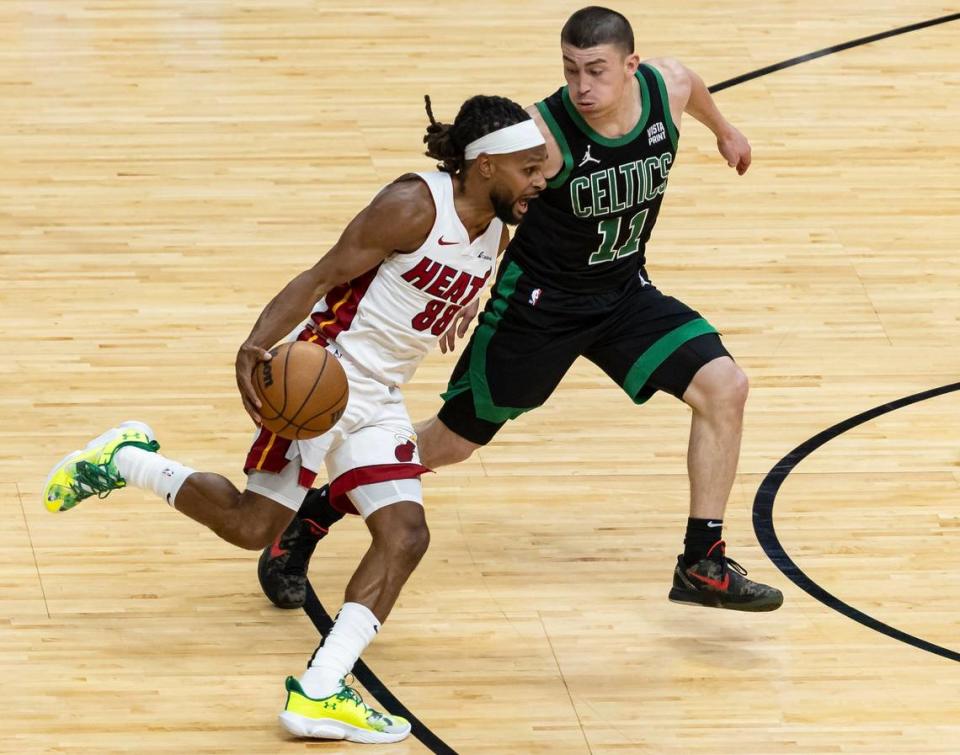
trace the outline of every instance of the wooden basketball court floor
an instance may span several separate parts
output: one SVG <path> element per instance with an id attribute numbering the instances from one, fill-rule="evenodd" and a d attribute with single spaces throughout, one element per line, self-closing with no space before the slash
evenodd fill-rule
<path id="1" fill-rule="evenodd" d="M 234 549 L 146 494 L 127 490 L 59 517 L 44 512 L 38 495 L 49 465 L 102 429 L 128 417 L 150 421 L 169 455 L 239 481 L 251 428 L 235 394 L 232 356 L 263 305 L 291 276 L 314 261 L 378 187 L 403 171 L 432 167 L 420 154 L 425 92 L 447 120 L 467 95 L 497 92 L 528 104 L 560 84 L 559 29 L 576 2 L 407 3 L 8 0 L 1 5 L 0 242 L 3 359 L 0 363 L 0 752 L 358 752 L 363 746 L 293 741 L 277 725 L 284 675 L 300 673 L 318 637 L 307 615 L 269 607 L 256 586 L 255 554 Z M 831 609 L 791 583 L 764 554 L 751 527 L 751 506 L 764 475 L 790 450 L 832 425 L 873 407 L 958 380 L 960 368 L 960 129 L 960 23 L 946 23 L 826 56 L 723 90 L 716 102 L 754 144 L 754 167 L 741 179 L 723 165 L 706 130 L 685 118 L 679 158 L 648 258 L 655 283 L 700 309 L 719 329 L 752 380 L 741 465 L 724 526 L 731 553 L 757 578 L 782 586 L 787 601 L 779 612 L 755 616 L 674 606 L 665 599 L 686 516 L 686 408 L 665 396 L 637 409 L 590 364 L 579 362 L 547 405 L 511 425 L 471 461 L 425 480 L 433 545 L 365 660 L 395 695 L 454 751 L 465 753 L 960 753 L 960 678 L 955 660 L 890 638 Z M 791 558 L 819 586 L 878 621 L 957 653 L 960 560 L 960 394 L 947 392 L 850 429 L 812 454 L 784 482 L 773 509 L 777 535 Z M 676 55 L 712 83 L 825 47 L 951 13 L 946 5 L 918 0 L 705 3 L 618 5 L 633 20 L 642 56 Z M 323 603 L 333 611 L 368 538 L 358 520 L 341 523 L 317 551 L 310 576 Z M 405 392 L 415 419 L 434 412 L 453 359 L 435 355 Z M 426 752 L 415 738 L 371 752 Z"/>

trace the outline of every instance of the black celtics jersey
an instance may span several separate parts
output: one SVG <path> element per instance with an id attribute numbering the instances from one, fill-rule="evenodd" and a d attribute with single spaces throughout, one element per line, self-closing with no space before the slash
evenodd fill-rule
<path id="1" fill-rule="evenodd" d="M 507 252 L 529 275 L 557 288 L 586 293 L 605 291 L 622 286 L 627 276 L 635 276 L 645 261 L 645 246 L 655 224 L 677 148 L 678 134 L 671 117 L 665 85 L 658 71 L 642 63 L 636 73 L 643 108 L 636 126 L 625 136 L 610 139 L 595 132 L 577 111 L 565 86 L 536 106 L 561 150 L 564 165 L 537 200 L 532 202 Z"/>

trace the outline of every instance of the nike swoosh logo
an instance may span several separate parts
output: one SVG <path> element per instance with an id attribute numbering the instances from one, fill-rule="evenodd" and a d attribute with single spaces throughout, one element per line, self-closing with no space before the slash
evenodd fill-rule
<path id="1" fill-rule="evenodd" d="M 722 592 L 728 590 L 730 579 L 729 573 L 724 575 L 723 581 L 717 580 L 691 572 L 687 572 L 688 576 L 692 577 L 717 590 Z"/>
<path id="2" fill-rule="evenodd" d="M 711 528 L 715 528 L 722 527 L 722 522 L 718 522 L 708 521 L 707 526 Z"/>
<path id="3" fill-rule="evenodd" d="M 270 555 L 271 559 L 277 558 L 288 553 L 288 551 L 280 547 L 279 540 L 271 544 Z"/>
<path id="4" fill-rule="evenodd" d="M 439 246 L 440 245 L 456 245 L 460 243 L 461 242 L 455 241 L 445 241 L 443 237 L 441 236 L 438 241 Z"/>

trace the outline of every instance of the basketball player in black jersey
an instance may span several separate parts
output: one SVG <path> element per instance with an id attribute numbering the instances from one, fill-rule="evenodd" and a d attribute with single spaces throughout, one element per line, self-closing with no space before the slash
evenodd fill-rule
<path id="1" fill-rule="evenodd" d="M 685 112 L 712 130 L 723 159 L 742 176 L 751 164 L 748 140 L 721 115 L 700 77 L 678 62 L 667 58 L 639 62 L 629 21 L 620 14 L 597 6 L 574 12 L 561 31 L 561 46 L 566 86 L 529 109 L 547 142 L 547 188 L 531 207 L 504 255 L 491 297 L 455 369 L 438 415 L 417 427 L 421 463 L 433 468 L 462 461 L 491 440 L 504 423 L 543 404 L 579 355 L 596 363 L 639 405 L 661 390 L 687 403 L 693 411 L 688 453 L 690 508 L 683 553 L 678 556 L 669 597 L 674 602 L 748 611 L 770 611 L 783 604 L 780 590 L 746 579 L 746 571 L 726 555 L 721 526 L 738 461 L 748 379 L 730 356 L 713 326 L 691 307 L 657 290 L 646 270 L 645 247 L 655 224 L 677 150 L 681 119 Z M 290 529 L 261 557 L 259 575 L 265 593 L 277 605 L 291 608 L 304 602 L 306 564 L 317 541 L 340 515 L 327 504 L 325 487 L 310 493 Z M 465 312 L 441 344 L 450 349 L 456 334 L 463 336 L 472 313 Z"/>

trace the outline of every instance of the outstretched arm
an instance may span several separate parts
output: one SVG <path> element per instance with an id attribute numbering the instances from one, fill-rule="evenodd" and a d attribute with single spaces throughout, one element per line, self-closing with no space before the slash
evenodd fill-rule
<path id="1" fill-rule="evenodd" d="M 265 307 L 247 338 L 239 349 L 236 360 L 236 377 L 245 409 L 258 424 L 260 404 L 253 387 L 252 374 L 256 362 L 270 360 L 268 349 L 309 315 L 314 305 L 336 286 L 351 280 L 374 268 L 394 251 L 413 251 L 423 244 L 435 220 L 435 208 L 427 185 L 418 179 L 389 184 L 350 222 L 335 245 L 312 267 L 293 278 Z"/>
<path id="2" fill-rule="evenodd" d="M 657 58 L 645 62 L 655 67 L 663 76 L 668 92 L 673 118 L 678 127 L 682 113 L 686 112 L 709 128 L 716 135 L 718 149 L 730 167 L 735 167 L 740 175 L 744 175 L 751 163 L 751 147 L 745 136 L 722 115 L 701 77 L 678 61 L 671 58 Z"/>

